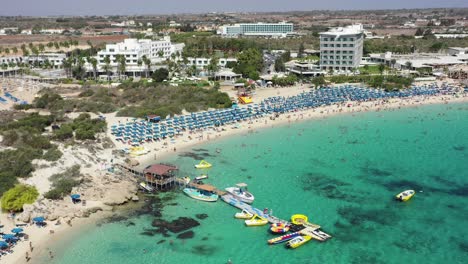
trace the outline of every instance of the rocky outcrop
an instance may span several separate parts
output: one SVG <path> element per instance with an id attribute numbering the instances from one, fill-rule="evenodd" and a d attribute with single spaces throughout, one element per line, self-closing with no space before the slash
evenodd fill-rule
<path id="1" fill-rule="evenodd" d="M 112 210 L 112 206 L 121 205 L 130 201 L 138 201 L 137 193 L 138 189 L 135 182 L 122 176 L 108 174 L 100 176 L 94 176 L 86 175 L 83 184 L 73 189 L 73 193 L 80 194 L 85 203 L 81 203 L 73 204 L 70 198 L 66 196 L 63 200 L 55 201 L 41 198 L 33 204 L 23 206 L 23 212 L 17 215 L 17 220 L 26 223 L 31 221 L 33 217 L 42 216 L 47 220 L 52 221 L 63 218 L 70 219 L 88 217 L 95 212 L 106 210 Z"/>

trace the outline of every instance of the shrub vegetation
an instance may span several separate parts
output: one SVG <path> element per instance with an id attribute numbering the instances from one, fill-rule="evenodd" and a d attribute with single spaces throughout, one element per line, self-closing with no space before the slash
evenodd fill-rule
<path id="1" fill-rule="evenodd" d="M 21 184 L 19 184 L 4 193 L 1 199 L 1 206 L 3 210 L 8 211 L 21 211 L 24 204 L 32 204 L 36 200 L 39 195 L 38 191 L 35 187 Z"/>

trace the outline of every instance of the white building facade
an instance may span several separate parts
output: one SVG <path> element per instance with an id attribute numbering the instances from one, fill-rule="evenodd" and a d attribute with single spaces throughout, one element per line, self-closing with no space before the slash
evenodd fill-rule
<path id="1" fill-rule="evenodd" d="M 291 23 L 282 22 L 280 23 L 246 23 L 231 25 L 226 25 L 219 28 L 217 34 L 228 37 L 249 36 L 279 37 L 286 37 L 289 35 L 294 34 L 294 25 Z"/>
<path id="2" fill-rule="evenodd" d="M 322 70 L 346 71 L 350 71 L 354 68 L 359 67 L 363 54 L 364 32 L 362 25 L 361 24 L 344 27 L 333 28 L 326 32 L 320 33 L 320 66 Z"/>
<path id="3" fill-rule="evenodd" d="M 118 55 L 121 55 L 125 57 L 126 67 L 127 71 L 132 72 L 141 72 L 147 70 L 147 65 L 144 64 L 143 58 L 145 57 L 151 61 L 151 64 L 159 63 L 167 59 L 171 58 L 173 54 L 180 56 L 184 47 L 184 44 L 175 44 L 171 43 L 170 37 L 165 37 L 161 40 L 139 39 L 126 39 L 122 42 L 114 44 L 107 44 L 105 49 L 98 52 L 96 58 L 98 62 L 98 70 L 101 70 L 105 64 L 105 58 L 109 56 L 110 62 L 110 66 L 113 68 L 117 68 L 119 64 L 117 60 Z M 88 63 L 87 67 L 89 71 L 92 71 L 92 67 Z"/>
<path id="4" fill-rule="evenodd" d="M 188 63 L 188 65 L 191 66 L 195 65 L 196 67 L 201 69 L 202 68 L 206 67 L 210 64 L 211 60 L 211 58 L 195 58 L 189 57 L 188 59 L 187 57 Z M 218 66 L 224 68 L 225 68 L 228 63 L 229 62 L 236 63 L 238 59 L 234 58 L 219 58 L 218 62 Z"/>

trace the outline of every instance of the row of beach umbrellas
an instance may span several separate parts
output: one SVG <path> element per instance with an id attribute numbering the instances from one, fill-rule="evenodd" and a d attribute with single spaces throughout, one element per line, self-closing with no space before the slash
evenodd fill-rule
<path id="1" fill-rule="evenodd" d="M 117 140 L 128 142 L 135 146 L 147 141 L 156 140 L 174 136 L 188 130 L 192 131 L 217 126 L 221 126 L 260 117 L 268 114 L 289 112 L 349 101 L 357 101 L 361 102 L 379 99 L 402 98 L 413 96 L 444 94 L 449 94 L 454 92 L 456 87 L 446 84 L 442 84 L 442 86 L 430 85 L 413 86 L 407 89 L 396 91 L 388 91 L 352 85 L 345 85 L 338 87 L 325 87 L 308 91 L 295 96 L 286 97 L 282 96 L 277 96 L 266 98 L 258 104 L 252 104 L 240 107 L 236 105 L 230 109 L 206 111 L 165 119 L 158 123 L 150 122 L 147 120 L 133 118 L 131 122 L 111 126 L 111 133 L 115 136 Z"/>
<path id="2" fill-rule="evenodd" d="M 234 107 L 229 109 L 219 110 L 207 111 L 169 118 L 158 123 L 154 123 L 146 120 L 133 119 L 130 123 L 115 125 L 111 126 L 111 133 L 115 136 L 117 140 L 128 141 L 138 144 L 144 141 L 151 140 L 155 140 L 168 137 L 172 137 L 185 131 L 189 130 L 193 131 L 199 129 L 210 127 L 222 126 L 228 124 L 232 124 L 241 121 L 256 118 L 265 114 L 258 105 L 250 105 L 247 107 Z"/>

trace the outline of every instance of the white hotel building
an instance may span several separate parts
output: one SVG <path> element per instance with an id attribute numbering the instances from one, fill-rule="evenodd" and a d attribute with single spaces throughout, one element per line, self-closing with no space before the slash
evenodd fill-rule
<path id="1" fill-rule="evenodd" d="M 194 58 L 190 57 L 186 59 L 188 60 L 188 65 L 191 66 L 195 65 L 197 68 L 202 69 L 206 67 L 210 64 L 211 60 L 211 58 Z M 238 62 L 236 58 L 219 58 L 218 61 L 218 66 L 224 68 L 227 66 L 228 62 L 234 63 Z"/>
<path id="2" fill-rule="evenodd" d="M 245 23 L 232 25 L 228 25 L 222 26 L 218 29 L 217 34 L 227 37 L 250 36 L 276 37 L 286 37 L 290 35 L 294 34 L 294 25 L 291 23 L 282 22 L 278 23 Z"/>
<path id="3" fill-rule="evenodd" d="M 140 75 L 147 67 L 143 62 L 143 57 L 145 56 L 150 60 L 152 65 L 159 63 L 171 57 L 172 54 L 181 54 L 185 44 L 175 44 L 171 43 L 170 37 L 165 37 L 161 40 L 139 39 L 126 39 L 122 42 L 114 44 L 107 44 L 105 49 L 98 52 L 96 58 L 98 62 L 98 69 L 101 73 L 105 62 L 105 58 L 109 57 L 111 62 L 110 64 L 114 70 L 118 67 L 117 55 L 123 55 L 126 59 L 126 70 L 127 74 Z M 88 72 L 93 70 L 91 65 L 87 64 Z M 139 61 L 142 63 L 141 66 L 138 65 Z"/>
<path id="4" fill-rule="evenodd" d="M 355 68 L 359 67 L 363 54 L 364 32 L 362 24 L 361 24 L 344 27 L 333 28 L 328 31 L 320 33 L 320 65 L 322 70 L 331 70 L 341 72 L 348 72 Z"/>

